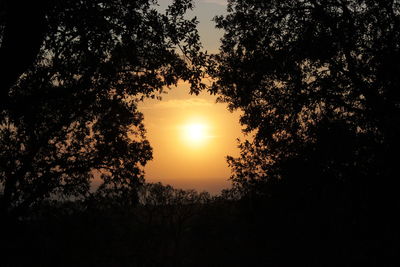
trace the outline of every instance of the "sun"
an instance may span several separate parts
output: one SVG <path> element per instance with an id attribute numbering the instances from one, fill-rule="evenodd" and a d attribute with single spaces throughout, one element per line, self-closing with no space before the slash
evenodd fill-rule
<path id="1" fill-rule="evenodd" d="M 193 121 L 187 123 L 183 125 L 182 130 L 182 138 L 183 140 L 187 145 L 197 147 L 205 145 L 207 140 L 210 138 L 210 133 L 209 135 L 210 128 L 208 124 L 204 122 Z"/>
<path id="2" fill-rule="evenodd" d="M 204 140 L 206 136 L 205 132 L 206 128 L 207 127 L 203 124 L 197 123 L 192 123 L 185 126 L 185 134 L 187 139 L 194 142 L 199 142 Z"/>

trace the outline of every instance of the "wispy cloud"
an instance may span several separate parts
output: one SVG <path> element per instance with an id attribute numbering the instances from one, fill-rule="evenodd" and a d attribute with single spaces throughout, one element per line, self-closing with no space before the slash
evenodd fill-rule
<path id="1" fill-rule="evenodd" d="M 211 3 L 225 6 L 226 4 L 227 6 L 227 0 L 199 0 L 202 2 L 207 3 Z"/>
<path id="2" fill-rule="evenodd" d="M 154 105 L 142 107 L 142 109 L 184 109 L 196 107 L 209 107 L 213 106 L 214 102 L 205 99 L 197 98 L 191 98 L 189 99 L 176 99 L 164 101 L 165 100 L 155 103 Z"/>

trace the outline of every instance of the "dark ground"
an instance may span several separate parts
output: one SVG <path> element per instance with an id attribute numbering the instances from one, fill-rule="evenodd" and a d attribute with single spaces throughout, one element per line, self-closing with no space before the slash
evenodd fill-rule
<path id="1" fill-rule="evenodd" d="M 397 236 L 393 231 L 383 232 L 372 231 L 367 221 L 348 221 L 346 217 L 324 212 L 318 213 L 303 208 L 283 206 L 279 208 L 264 204 L 255 205 L 248 201 L 231 201 L 215 200 L 207 204 L 151 206 L 140 206 L 126 210 L 119 210 L 114 208 L 100 209 L 82 209 L 81 204 L 72 202 L 44 207 L 32 217 L 15 223 L 7 229 L 3 226 L 2 258 L 0 266 L 238 266 L 398 266 L 395 261 L 398 256 Z"/>

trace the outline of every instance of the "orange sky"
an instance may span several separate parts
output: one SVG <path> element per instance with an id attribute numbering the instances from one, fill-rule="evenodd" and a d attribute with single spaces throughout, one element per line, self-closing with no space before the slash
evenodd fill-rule
<path id="1" fill-rule="evenodd" d="M 194 188 L 198 190 L 206 190 L 216 194 L 223 188 L 229 187 L 230 183 L 226 180 L 231 175 L 225 159 L 226 155 L 237 155 L 236 138 L 241 135 L 238 112 L 230 113 L 226 108 L 225 104 L 215 104 L 215 97 L 204 93 L 199 96 L 188 95 L 188 84 L 183 83 L 172 89 L 168 95 L 164 96 L 162 101 L 154 100 L 147 100 L 140 105 L 140 110 L 144 113 L 147 136 L 153 148 L 153 159 L 146 167 L 146 180 L 153 182 L 160 181 L 181 188 Z"/>
<path id="2" fill-rule="evenodd" d="M 190 95 L 188 84 L 181 82 L 164 96 L 162 101 L 148 99 L 139 105 L 139 109 L 144 113 L 147 136 L 153 148 L 153 159 L 145 168 L 147 181 L 152 182 L 160 181 L 165 184 L 170 184 L 178 188 L 193 188 L 200 191 L 205 190 L 215 194 L 222 189 L 230 186 L 228 179 L 230 175 L 230 170 L 227 165 L 225 157 L 230 154 L 234 156 L 238 154 L 236 139 L 241 136 L 240 126 L 238 122 L 239 116 L 237 112 L 231 113 L 227 110 L 225 104 L 215 103 L 216 97 L 203 93 L 198 96 Z M 225 8 L 225 0 L 195 0 L 196 8 L 190 15 L 196 15 L 200 21 L 199 30 L 204 49 L 215 53 L 218 48 L 218 41 L 222 34 L 214 28 L 211 19 L 215 15 L 223 13 Z M 165 6 L 168 0 L 160 0 L 161 7 Z"/>

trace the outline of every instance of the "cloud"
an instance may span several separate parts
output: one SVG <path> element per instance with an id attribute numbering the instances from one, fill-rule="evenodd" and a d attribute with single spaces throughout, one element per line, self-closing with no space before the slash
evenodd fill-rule
<path id="1" fill-rule="evenodd" d="M 227 0 L 200 0 L 201 2 L 206 3 L 211 3 L 219 5 L 226 6 L 227 4 Z"/>
<path id="2" fill-rule="evenodd" d="M 191 98 L 187 99 L 177 99 L 169 100 L 165 101 L 165 100 L 158 102 L 151 106 L 142 107 L 142 109 L 184 109 L 196 107 L 209 107 L 213 106 L 214 102 L 207 100 L 199 98 Z"/>

